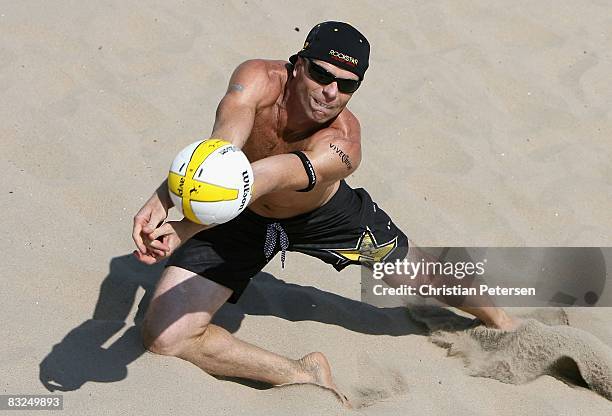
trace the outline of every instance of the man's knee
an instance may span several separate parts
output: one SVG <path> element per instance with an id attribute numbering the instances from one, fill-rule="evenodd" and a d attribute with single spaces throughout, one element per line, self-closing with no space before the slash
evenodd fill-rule
<path id="1" fill-rule="evenodd" d="M 142 324 L 141 333 L 143 346 L 148 350 L 155 353 L 166 355 L 176 355 L 204 333 L 211 321 L 214 314 L 232 294 L 231 290 L 203 277 L 181 268 L 171 266 L 166 269 L 156 288 L 155 293 L 149 305 Z"/>
<path id="2" fill-rule="evenodd" d="M 147 350 L 151 352 L 159 354 L 168 355 L 164 353 L 169 349 L 170 345 L 168 345 L 170 340 L 164 338 L 155 330 L 155 326 L 150 323 L 149 321 L 145 320 L 142 325 L 141 330 L 141 339 L 143 347 Z"/>
<path id="3" fill-rule="evenodd" d="M 167 328 L 160 328 L 159 324 L 149 319 L 145 319 L 141 329 L 141 335 L 142 343 L 145 349 L 151 352 L 162 355 L 176 356 L 190 343 L 200 336 L 206 331 L 207 325 L 203 325 L 199 331 L 181 329 L 182 325 L 172 325 Z"/>
<path id="4" fill-rule="evenodd" d="M 408 254 L 406 256 L 406 260 L 414 265 L 412 269 L 413 271 L 409 278 L 410 278 L 412 285 L 417 288 L 422 286 L 431 284 L 435 279 L 435 275 L 424 265 L 435 263 L 439 261 L 439 258 L 423 250 L 419 247 L 411 243 Z"/>

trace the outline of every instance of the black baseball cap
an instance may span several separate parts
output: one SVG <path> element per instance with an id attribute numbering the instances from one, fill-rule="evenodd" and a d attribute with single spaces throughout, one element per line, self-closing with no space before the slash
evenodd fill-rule
<path id="1" fill-rule="evenodd" d="M 362 81 L 369 64 L 369 59 L 370 45 L 366 38 L 356 29 L 348 23 L 333 21 L 327 21 L 319 24 L 312 28 L 308 34 L 302 50 L 290 57 L 290 63 L 295 64 L 298 56 L 324 61 L 356 74 Z"/>

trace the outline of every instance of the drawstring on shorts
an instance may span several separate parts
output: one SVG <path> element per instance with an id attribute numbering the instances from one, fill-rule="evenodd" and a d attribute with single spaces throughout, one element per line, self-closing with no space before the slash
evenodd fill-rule
<path id="1" fill-rule="evenodd" d="M 281 256 L 281 260 L 282 268 L 284 268 L 286 254 L 289 244 L 289 240 L 287 235 L 285 231 L 279 223 L 271 223 L 267 225 L 266 232 L 266 240 L 264 246 L 264 253 L 268 261 L 272 256 L 276 247 L 277 238 L 280 240 Z"/>

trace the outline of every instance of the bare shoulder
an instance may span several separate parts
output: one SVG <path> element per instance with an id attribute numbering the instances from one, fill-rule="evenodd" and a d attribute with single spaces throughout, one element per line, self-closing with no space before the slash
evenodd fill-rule
<path id="1" fill-rule="evenodd" d="M 280 77 L 284 75 L 286 79 L 286 65 L 289 64 L 285 61 L 279 60 L 251 59 L 241 63 L 236 69 L 235 73 L 239 73 L 245 76 L 256 78 L 261 80 L 266 79 L 270 82 L 276 82 L 280 81 Z"/>
<path id="2" fill-rule="evenodd" d="M 360 124 L 356 116 L 346 108 L 345 108 L 333 122 L 327 127 L 319 131 L 313 135 L 313 143 L 316 144 L 323 142 L 328 142 L 332 141 L 342 143 L 343 146 L 350 147 L 354 152 L 361 153 L 361 131 Z"/>
<path id="3" fill-rule="evenodd" d="M 333 129 L 342 136 L 343 139 L 352 143 L 360 145 L 361 141 L 361 130 L 359 121 L 355 115 L 346 107 L 333 122 L 329 127 Z"/>
<path id="4" fill-rule="evenodd" d="M 256 96 L 260 105 L 265 106 L 272 105 L 282 92 L 285 81 L 286 83 L 287 73 L 284 61 L 279 61 L 259 59 L 251 59 L 242 63 L 234 70 L 228 88 L 228 93 L 234 92 L 238 92 Z"/>

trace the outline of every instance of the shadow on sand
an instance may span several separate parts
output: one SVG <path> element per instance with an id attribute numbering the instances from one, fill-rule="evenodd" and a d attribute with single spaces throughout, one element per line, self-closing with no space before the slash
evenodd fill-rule
<path id="1" fill-rule="evenodd" d="M 140 336 L 140 325 L 163 269 L 163 265 L 147 266 L 140 263 L 131 254 L 111 259 L 109 273 L 103 281 L 93 315 L 68 333 L 50 352 L 40 364 L 39 380 L 48 391 L 75 391 L 89 381 L 102 382 L 113 382 L 123 380 L 127 375 L 127 366 L 145 353 Z M 315 321 L 340 326 L 352 331 L 368 334 L 397 336 L 411 334 L 425 334 L 425 328 L 411 320 L 404 307 L 379 308 L 314 288 L 287 283 L 263 272 L 255 276 L 237 305 L 226 304 L 215 315 L 213 322 L 234 333 L 239 329 L 245 315 L 269 315 L 292 321 Z M 188 290 L 198 277 L 186 281 L 163 295 L 169 298 L 176 295 L 177 291 Z M 262 384 L 228 378 L 219 379 L 234 381 L 256 388 L 265 388 Z M 182 316 L 168 316 L 164 327 L 168 327 Z M 138 308 L 133 321 L 129 322 L 132 309 L 139 300 Z M 138 299 L 141 291 L 145 294 Z"/>

